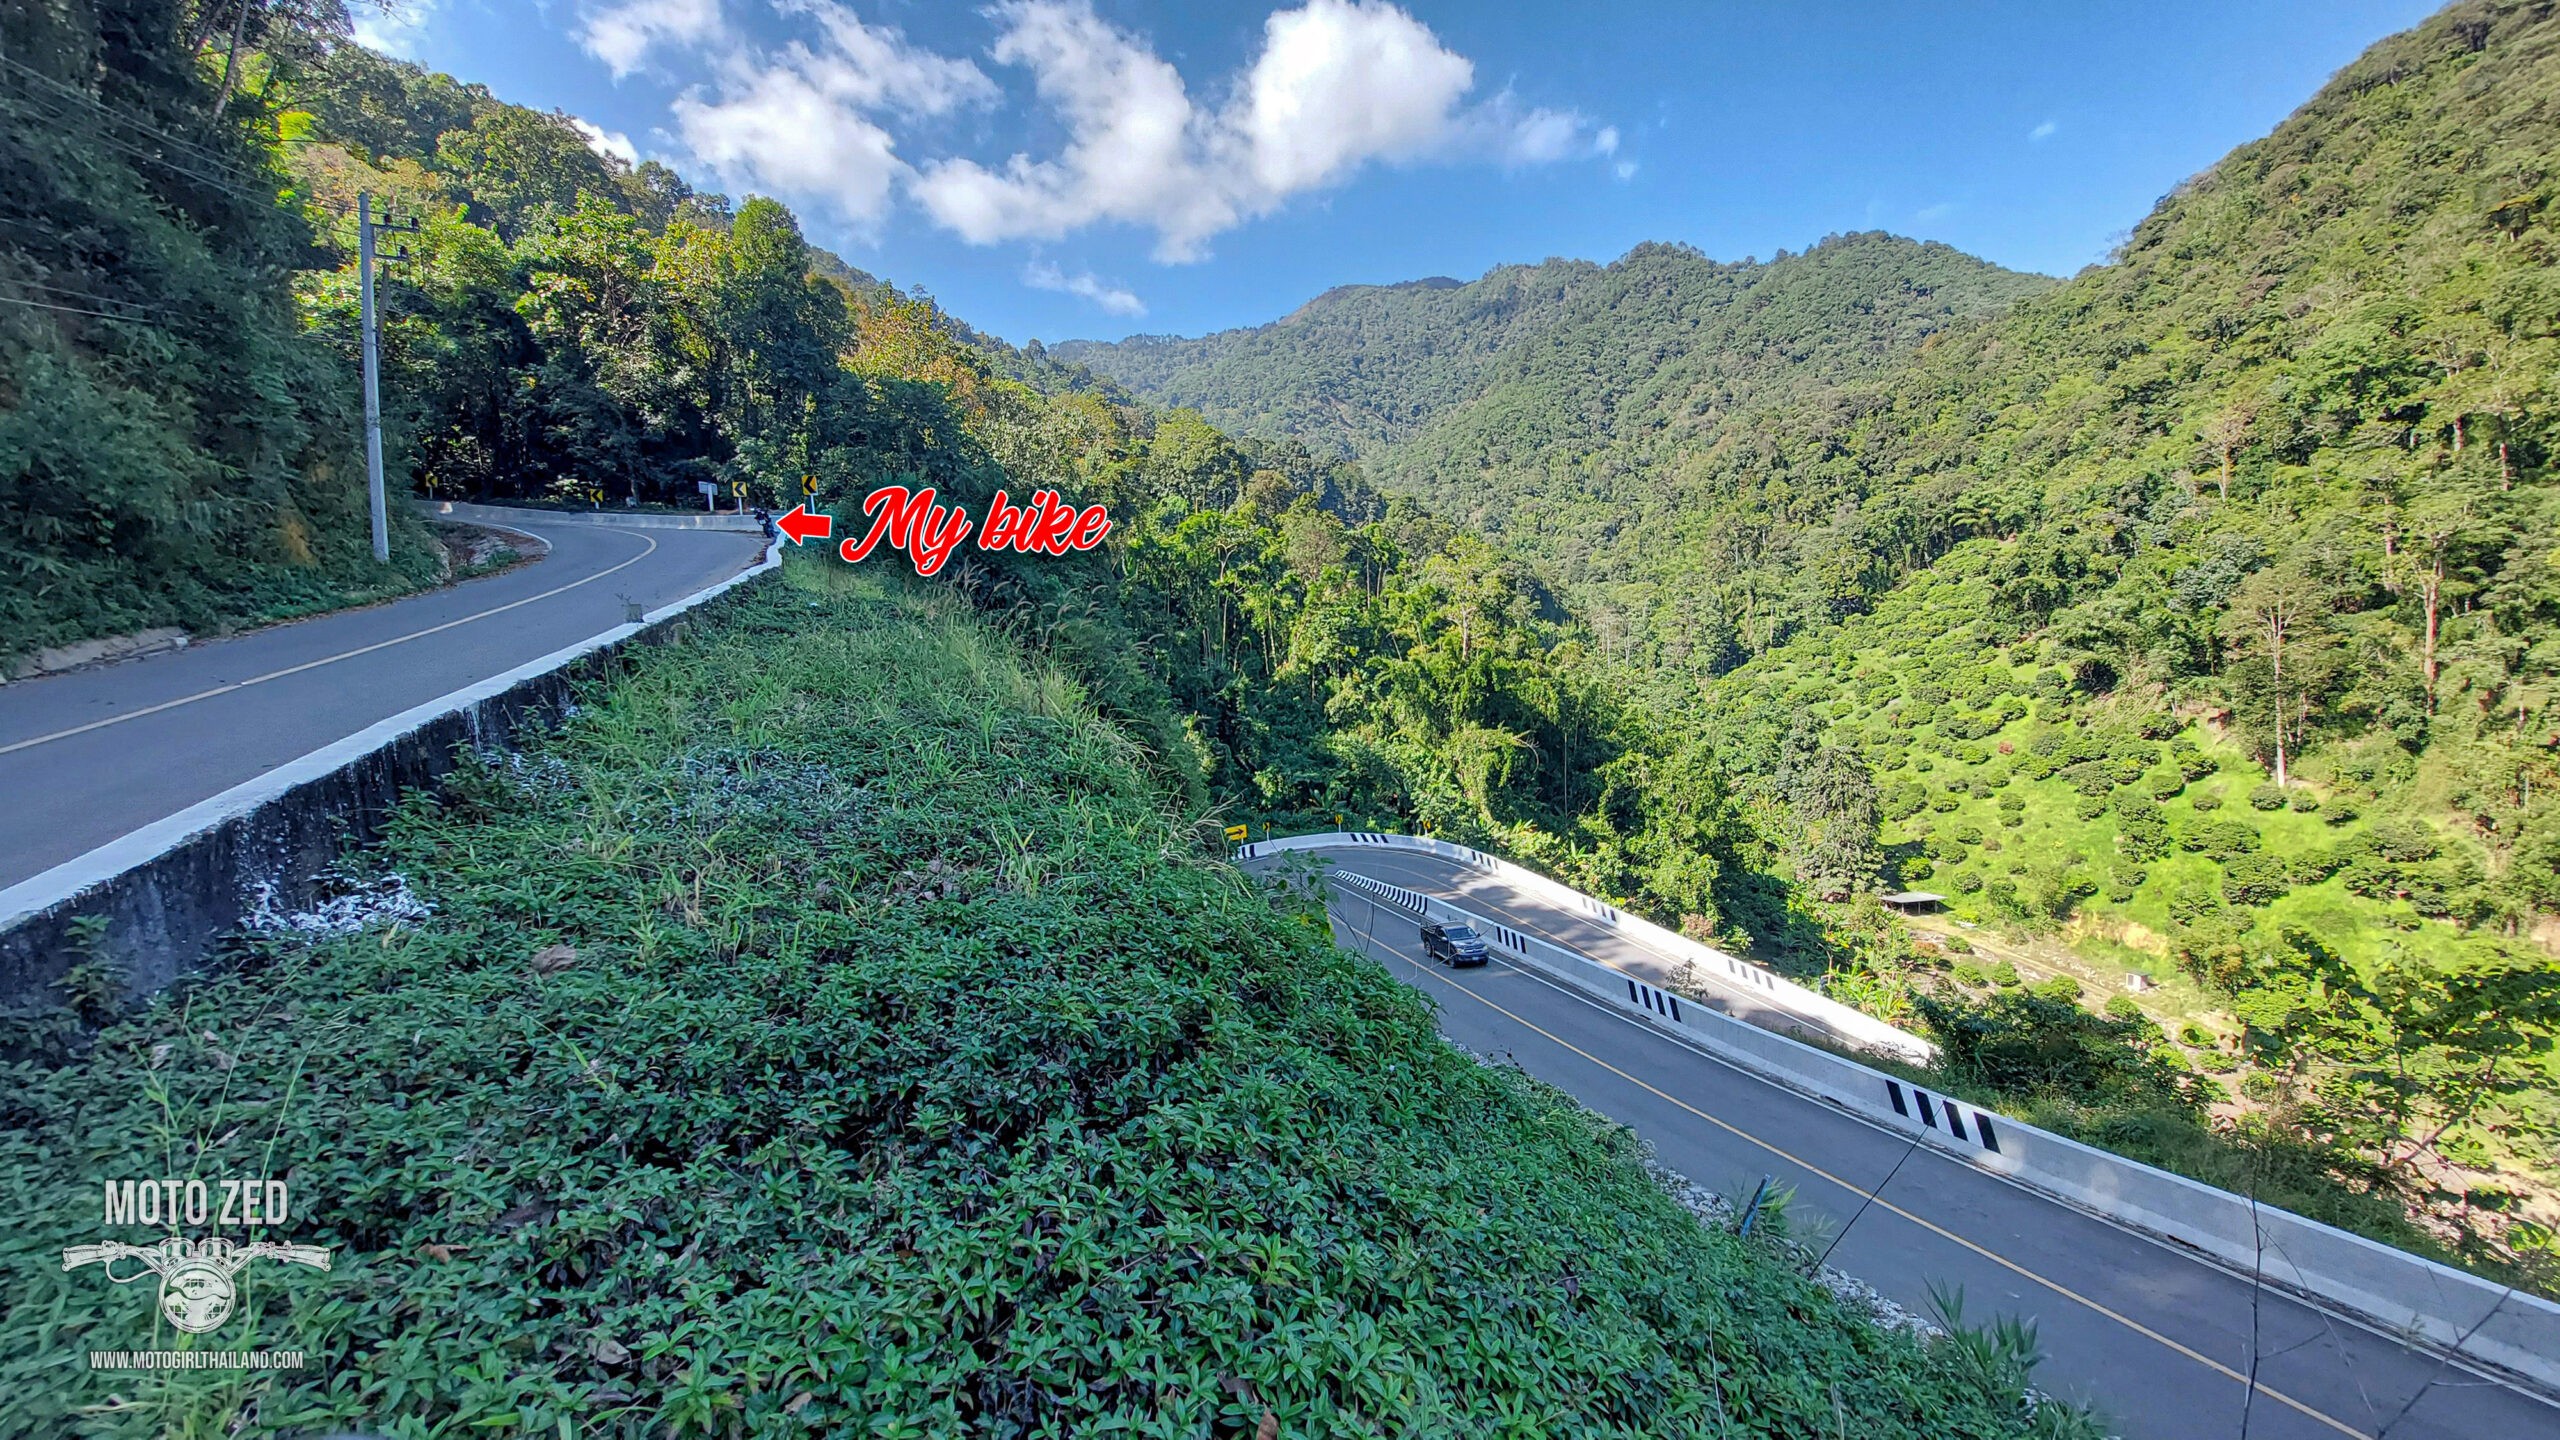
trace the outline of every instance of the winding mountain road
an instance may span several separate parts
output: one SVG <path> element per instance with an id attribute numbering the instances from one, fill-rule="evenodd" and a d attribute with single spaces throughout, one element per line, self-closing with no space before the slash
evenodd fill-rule
<path id="1" fill-rule="evenodd" d="M 393 715 L 621 625 L 638 609 L 655 609 L 731 576 L 759 559 L 763 541 L 752 531 L 458 505 L 453 518 L 528 532 L 551 547 L 543 558 L 506 572 L 368 608 L 315 617 L 150 657 L 0 685 L 0 889 L 22 881 Z"/>
<path id="2" fill-rule="evenodd" d="M 2221 1266 L 2034 1192 L 1715 1059 L 1537 973 L 1499 960 L 1483 969 L 1454 972 L 1424 958 L 1414 916 L 1345 887 L 1332 887 L 1332 914 L 1338 939 L 1377 958 L 1436 1001 L 1445 1034 L 1479 1054 L 1516 1063 L 1648 1138 L 1664 1163 L 1726 1196 L 1746 1196 L 1764 1173 L 1795 1189 L 1794 1216 L 1836 1247 L 1828 1262 L 1925 1315 L 1932 1281 L 1961 1285 L 1969 1324 L 2010 1313 L 2034 1319 L 2048 1357 L 2037 1378 L 2049 1392 L 2091 1405 L 2133 1440 L 2339 1440 L 2519 1440 L 2560 1435 L 2560 1407 L 2289 1295 L 2261 1290 Z M 1340 869 L 1427 894 L 1620 968 L 1651 974 L 1664 962 L 1621 936 L 1489 874 L 1424 854 L 1347 847 L 1316 852 Z"/>

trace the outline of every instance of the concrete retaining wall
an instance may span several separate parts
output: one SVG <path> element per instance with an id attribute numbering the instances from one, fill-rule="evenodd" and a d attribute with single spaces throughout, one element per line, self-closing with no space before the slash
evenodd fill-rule
<path id="1" fill-rule="evenodd" d="M 2057 1136 L 1694 1004 L 1595 960 L 1478 917 L 1439 898 L 1357 875 L 1336 872 L 1330 882 L 1426 919 L 1467 923 L 1512 958 L 1739 1068 L 1837 1107 L 2076 1207 L 2200 1252 L 2240 1273 L 2353 1313 L 2385 1330 L 2508 1372 L 2547 1394 L 2560 1395 L 2560 1306 L 2309 1219 Z M 1354 842 L 1342 834 L 1241 846 L 1239 859 Z M 1445 855 L 1462 847 L 1392 835 L 1377 841 Z"/>
<path id="2" fill-rule="evenodd" d="M 130 997 L 148 996 L 196 968 L 225 935 L 237 932 L 263 899 L 280 910 L 306 904 L 348 844 L 373 839 L 401 793 L 444 775 L 461 747 L 502 744 L 526 723 L 548 720 L 578 683 L 611 669 L 626 646 L 669 639 L 698 608 L 779 567 L 780 555 L 772 553 L 737 576 L 591 638 L 411 709 L 0 892 L 0 1009 L 41 1012 L 56 1004 L 55 983 L 90 953 L 122 968 Z M 74 944 L 77 926 L 102 916 L 105 929 L 87 950 Z"/>

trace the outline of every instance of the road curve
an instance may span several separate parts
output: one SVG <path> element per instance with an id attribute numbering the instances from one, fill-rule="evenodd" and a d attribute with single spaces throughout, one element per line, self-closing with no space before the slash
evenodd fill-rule
<path id="1" fill-rule="evenodd" d="M 716 583 L 756 561 L 762 541 L 752 533 L 627 525 L 509 510 L 499 523 L 534 534 L 551 546 L 547 557 L 507 572 L 372 607 L 317 617 L 152 657 L 0 686 L 0 888 L 14 884 L 402 711 L 621 625 L 634 605 L 651 610 Z M 473 507 L 472 520 L 490 519 L 503 512 Z"/>
<path id="2" fill-rule="evenodd" d="M 2037 1374 L 2047 1391 L 2094 1407 L 2133 1440 L 2338 1440 L 2342 1435 L 2414 1440 L 2501 1440 L 2560 1435 L 2560 1409 L 2312 1305 L 2255 1287 L 2222 1267 L 2054 1201 L 1724 1063 L 1535 973 L 1503 963 L 1458 973 L 1424 960 L 1413 917 L 1340 887 L 1332 900 L 1337 937 L 1379 958 L 1438 1003 L 1444 1033 L 1478 1053 L 1512 1061 L 1651 1139 L 1664 1163 L 1727 1195 L 1746 1194 L 1764 1172 L 1796 1190 L 1795 1216 L 1815 1215 L 1834 1266 L 1865 1279 L 1897 1302 L 1926 1314 L 1931 1280 L 1962 1285 L 1969 1322 L 2008 1312 L 2034 1319 L 2049 1357 Z M 1348 848 L 1318 852 L 1342 869 L 1427 893 L 1612 964 L 1656 961 L 1621 937 L 1464 867 L 1426 855 Z"/>

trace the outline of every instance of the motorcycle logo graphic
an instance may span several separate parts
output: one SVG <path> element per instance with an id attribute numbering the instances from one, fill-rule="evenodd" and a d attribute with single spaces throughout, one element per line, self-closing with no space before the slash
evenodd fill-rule
<path id="1" fill-rule="evenodd" d="M 331 1252 L 320 1246 L 258 1242 L 238 1244 L 216 1236 L 198 1241 L 174 1236 L 148 1248 L 115 1242 L 67 1247 L 63 1250 L 63 1269 L 67 1272 L 95 1262 L 105 1266 L 108 1277 L 120 1285 L 140 1279 L 145 1271 L 118 1275 L 113 1266 L 119 1260 L 135 1260 L 160 1277 L 159 1307 L 163 1316 L 183 1333 L 202 1334 L 218 1329 L 234 1313 L 239 1289 L 234 1277 L 248 1264 L 263 1257 L 328 1270 Z"/>

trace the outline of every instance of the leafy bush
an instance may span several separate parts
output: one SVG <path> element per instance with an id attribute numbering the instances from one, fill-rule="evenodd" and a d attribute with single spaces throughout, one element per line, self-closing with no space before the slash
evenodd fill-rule
<path id="1" fill-rule="evenodd" d="M 2066 974 L 2057 974 L 2037 983 L 2030 988 L 2030 993 L 2049 1000 L 2070 1003 L 2077 1003 L 2083 995 L 2083 986 L 2077 978 Z"/>
<path id="2" fill-rule="evenodd" d="M 2326 810 L 2325 823 L 2334 826 L 2343 826 L 2360 818 L 2361 810 L 2352 801 L 2340 800 L 2330 805 Z"/>
<path id="3" fill-rule="evenodd" d="M 2119 994 L 2108 997 L 2102 1012 L 2109 1018 L 2120 1021 L 2131 1021 L 2143 1018 L 2144 1013 L 2140 1005 L 2130 995 Z"/>
<path id="4" fill-rule="evenodd" d="M 2285 862 L 2277 856 L 2259 853 L 2238 855 L 2227 863 L 2222 888 L 2225 898 L 2234 905 L 2257 906 L 2268 904 L 2285 894 L 2290 883 Z"/>
<path id="5" fill-rule="evenodd" d="M 2318 795 L 2307 789 L 2300 789 L 2293 792 L 2289 804 L 2291 810 L 2296 813 L 2317 813 L 2322 807 L 2322 803 Z"/>
<path id="6" fill-rule="evenodd" d="M 1980 874 L 1967 870 L 1959 870 L 1947 880 L 1953 892 L 1960 895 L 1967 895 L 1979 892 L 1985 882 Z M 1949 937 L 1949 948 L 1954 949 L 1962 937 Z M 1968 943 L 1966 950 L 1971 949 Z"/>
<path id="7" fill-rule="evenodd" d="M 2394 862 L 2408 864 L 2434 859 L 2440 851 L 2440 845 L 2431 826 L 2422 820 L 2407 818 L 2378 822 L 2371 830 L 2372 839 L 2383 857 Z"/>
<path id="8" fill-rule="evenodd" d="M 2275 811 L 2283 809 L 2291 795 L 2286 788 L 2269 783 L 2254 787 L 2247 797 L 2252 808 L 2261 811 Z"/>
<path id="9" fill-rule="evenodd" d="M 2196 812 L 2210 812 L 2219 808 L 2222 803 L 2221 796 L 2212 792 L 2198 792 L 2190 798 L 2190 805 Z"/>
<path id="10" fill-rule="evenodd" d="M 2187 782 L 2184 777 L 2173 772 L 2165 772 L 2148 779 L 2148 792 L 2153 798 L 2164 801 L 2173 798 L 2183 791 Z"/>
<path id="11" fill-rule="evenodd" d="M 2003 958 L 1993 966 L 1989 973 L 1993 983 L 2003 988 L 2015 988 L 2021 984 L 2021 979 L 2014 962 Z"/>
<path id="12" fill-rule="evenodd" d="M 1951 975 L 1959 983 L 1978 988 L 1987 984 L 1987 976 L 1982 967 L 1970 961 L 1961 961 L 1952 966 Z"/>
<path id="13" fill-rule="evenodd" d="M 1984 838 L 1984 833 L 1980 826 L 1967 821 L 1959 822 L 1950 828 L 1949 835 L 1958 844 L 1964 846 L 1979 846 Z"/>

